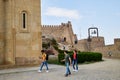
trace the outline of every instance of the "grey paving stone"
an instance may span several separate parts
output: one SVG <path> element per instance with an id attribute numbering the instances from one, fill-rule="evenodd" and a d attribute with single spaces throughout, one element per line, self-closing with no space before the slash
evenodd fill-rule
<path id="1" fill-rule="evenodd" d="M 25 68 L 9 69 L 4 70 L 0 70 L 0 80 L 120 80 L 120 60 L 118 59 L 105 59 L 105 61 L 101 62 L 94 63 L 90 64 L 79 65 L 79 71 L 77 72 L 72 72 L 72 65 L 70 68 L 72 73 L 73 74 L 67 77 L 64 77 L 65 70 L 65 66 L 53 65 L 49 65 L 49 69 L 50 69 L 48 73 L 46 72 L 46 68 L 44 67 L 42 72 L 40 73 L 37 72 L 39 68 L 39 66 L 37 67 Z"/>

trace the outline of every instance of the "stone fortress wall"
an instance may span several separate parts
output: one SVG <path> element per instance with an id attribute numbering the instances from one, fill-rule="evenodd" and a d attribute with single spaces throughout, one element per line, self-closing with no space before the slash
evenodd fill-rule
<path id="1" fill-rule="evenodd" d="M 94 50 L 92 51 L 99 52 L 103 53 L 103 56 L 106 57 L 119 58 L 120 60 L 120 38 L 115 38 L 114 40 L 114 44 L 108 45 L 102 46 L 104 47 L 98 47 L 94 48 Z M 111 53 L 111 57 L 110 55 Z"/>
<path id="2" fill-rule="evenodd" d="M 92 37 L 90 42 L 89 43 L 88 39 L 83 39 L 78 41 L 78 44 L 74 45 L 75 48 L 81 51 L 93 51 L 95 48 L 100 47 L 104 47 L 105 46 L 104 41 L 104 37 Z"/>
<path id="3" fill-rule="evenodd" d="M 47 38 L 52 38 L 50 39 L 54 38 L 59 44 L 59 42 L 63 42 L 65 38 L 67 44 L 72 44 L 70 45 L 74 44 L 75 38 L 76 38 L 74 33 L 73 32 L 72 25 L 70 21 L 66 22 L 68 23 L 61 23 L 61 25 L 42 25 L 42 37 Z"/>
<path id="4" fill-rule="evenodd" d="M 91 37 L 91 42 L 90 42 L 86 39 L 80 40 L 79 39 L 78 44 L 74 45 L 75 48 L 81 51 L 88 51 L 97 52 L 101 52 L 105 58 L 106 57 L 119 58 L 120 60 L 120 39 L 119 38 L 115 39 L 114 40 L 114 44 L 109 45 L 105 45 L 104 37 L 93 37 L 92 39 Z M 108 54 L 111 53 L 111 56 Z"/>
<path id="5" fill-rule="evenodd" d="M 84 39 L 80 40 L 77 41 L 77 44 L 75 44 L 75 40 L 77 40 L 77 36 L 73 33 L 72 26 L 71 22 L 69 20 L 68 23 L 61 23 L 61 25 L 42 25 L 42 36 L 44 36 L 46 38 L 55 38 L 56 41 L 57 39 L 58 44 L 60 41 L 61 43 L 65 36 L 66 38 L 66 42 L 74 47 L 71 49 L 76 49 L 82 51 L 89 51 L 96 52 L 100 52 L 102 53 L 104 57 L 109 57 L 108 53 L 111 52 L 112 52 L 112 56 L 110 57 L 116 58 L 120 58 L 120 39 L 116 39 L 114 40 L 114 44 L 110 45 L 105 45 L 104 37 L 100 36 L 96 37 L 98 36 L 93 36 L 91 39 L 91 41 L 88 41 L 88 39 Z"/>

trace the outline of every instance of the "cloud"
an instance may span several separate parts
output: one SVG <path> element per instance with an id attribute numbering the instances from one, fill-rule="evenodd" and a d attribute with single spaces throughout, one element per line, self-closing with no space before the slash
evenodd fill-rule
<path id="1" fill-rule="evenodd" d="M 120 18 L 120 12 L 116 13 L 115 12 L 115 16 L 119 16 Z"/>
<path id="2" fill-rule="evenodd" d="M 45 13 L 45 15 L 51 16 L 62 17 L 73 19 L 78 19 L 82 16 L 80 16 L 78 11 L 76 10 L 71 10 L 63 8 L 52 7 L 48 7 Z"/>

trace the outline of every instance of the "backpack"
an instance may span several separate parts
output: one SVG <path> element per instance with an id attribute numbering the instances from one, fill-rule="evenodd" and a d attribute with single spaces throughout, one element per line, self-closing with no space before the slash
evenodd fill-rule
<path id="1" fill-rule="evenodd" d="M 49 59 L 49 55 L 47 53 L 46 55 L 46 60 L 48 60 Z"/>

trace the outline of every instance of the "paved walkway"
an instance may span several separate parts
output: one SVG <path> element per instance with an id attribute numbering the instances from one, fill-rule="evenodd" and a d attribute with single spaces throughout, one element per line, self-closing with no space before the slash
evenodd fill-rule
<path id="1" fill-rule="evenodd" d="M 50 70 L 49 70 L 48 74 L 46 71 L 45 73 L 45 68 L 44 66 L 43 71 L 42 73 L 38 73 L 37 70 L 40 68 L 38 67 L 22 68 L 10 69 L 0 70 L 0 80 L 120 80 L 120 60 L 116 59 L 104 59 L 105 61 L 89 64 L 87 64 L 79 65 L 79 71 L 77 72 L 72 72 L 72 66 L 71 69 L 72 75 L 68 76 L 69 77 L 64 77 L 65 70 L 65 66 L 51 65 L 49 65 Z"/>

